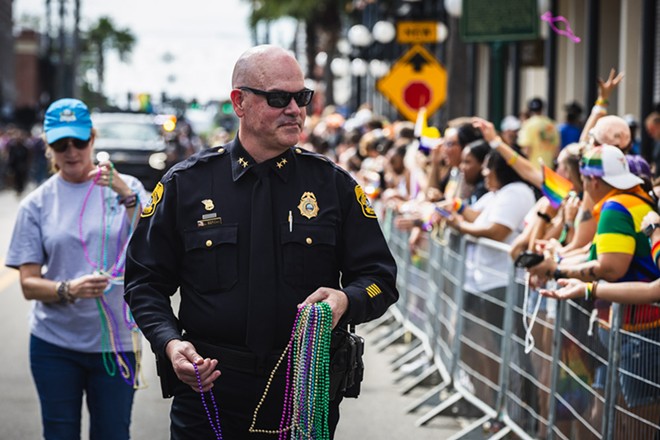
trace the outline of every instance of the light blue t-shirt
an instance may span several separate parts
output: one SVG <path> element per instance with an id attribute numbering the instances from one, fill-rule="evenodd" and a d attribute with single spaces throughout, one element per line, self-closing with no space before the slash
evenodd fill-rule
<path id="1" fill-rule="evenodd" d="M 69 280 L 103 269 L 108 273 L 114 266 L 123 278 L 125 248 L 130 233 L 130 221 L 123 206 L 118 203 L 116 193 L 109 188 L 96 185 L 91 180 L 83 183 L 70 183 L 55 174 L 25 198 L 20 205 L 6 260 L 6 266 L 14 268 L 30 263 L 42 265 L 42 274 L 44 278 L 58 281 Z M 33 301 L 30 317 L 30 330 L 33 335 L 55 345 L 83 352 L 114 351 L 107 339 L 102 345 L 102 334 L 109 335 L 107 325 L 102 326 L 101 312 L 96 299 L 79 299 L 74 304 L 48 303 Z M 119 334 L 117 351 L 133 351 L 131 332 L 126 321 L 126 310 L 123 295 L 123 279 L 117 277 L 103 298 L 112 313 L 108 316 L 115 335 Z M 145 206 L 149 197 L 138 179 L 122 174 L 122 178 L 139 197 L 140 203 Z"/>

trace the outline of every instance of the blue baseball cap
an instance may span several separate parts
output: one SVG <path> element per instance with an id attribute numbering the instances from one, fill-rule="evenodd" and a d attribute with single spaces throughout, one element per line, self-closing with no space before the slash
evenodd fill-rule
<path id="1" fill-rule="evenodd" d="M 86 105 L 80 100 L 68 98 L 64 98 L 56 101 L 51 104 L 46 111 L 44 122 L 44 129 L 47 143 L 50 144 L 60 139 L 70 137 L 85 140 L 90 139 L 91 135 L 92 123 L 89 111 Z"/>

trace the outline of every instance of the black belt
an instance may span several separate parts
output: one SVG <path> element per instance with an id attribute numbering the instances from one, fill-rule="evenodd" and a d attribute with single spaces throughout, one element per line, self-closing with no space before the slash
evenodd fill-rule
<path id="1" fill-rule="evenodd" d="M 273 351 L 264 357 L 260 356 L 248 351 L 243 351 L 232 348 L 211 344 L 191 337 L 186 334 L 185 339 L 193 344 L 200 355 L 218 360 L 218 368 L 221 370 L 225 368 L 249 374 L 262 375 L 269 375 L 272 371 L 282 355 L 283 350 Z M 286 372 L 286 359 L 284 359 L 275 374 L 283 376 Z"/>

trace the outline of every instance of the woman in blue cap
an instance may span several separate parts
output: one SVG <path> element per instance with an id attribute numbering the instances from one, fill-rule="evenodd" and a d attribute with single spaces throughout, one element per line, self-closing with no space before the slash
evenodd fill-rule
<path id="1" fill-rule="evenodd" d="M 94 133 L 88 107 L 77 99 L 61 99 L 51 104 L 45 113 L 44 128 L 47 152 L 54 174 L 24 199 L 20 205 L 5 265 L 19 270 L 22 290 L 26 300 L 33 300 L 30 318 L 30 364 L 41 405 L 44 439 L 80 439 L 81 400 L 84 393 L 90 414 L 90 439 L 128 439 L 132 404 L 139 373 L 139 333 L 123 302 L 123 273 L 125 249 L 138 215 L 147 198 L 144 188 L 136 178 L 118 173 L 110 162 L 105 161 L 95 165 L 92 158 Z"/>

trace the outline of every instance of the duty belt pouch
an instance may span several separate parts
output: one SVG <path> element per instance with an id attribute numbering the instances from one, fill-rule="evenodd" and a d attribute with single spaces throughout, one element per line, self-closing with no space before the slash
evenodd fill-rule
<path id="1" fill-rule="evenodd" d="M 159 377 L 161 386 L 161 390 L 163 398 L 170 398 L 174 396 L 174 389 L 176 384 L 180 382 L 175 373 L 172 365 L 170 361 L 167 357 L 156 354 L 156 363 L 157 373 Z"/>
<path id="2" fill-rule="evenodd" d="M 339 395 L 345 397 L 358 398 L 360 391 L 360 385 L 363 379 L 364 369 L 364 365 L 362 357 L 364 352 L 364 339 L 358 335 L 343 328 L 338 328 L 333 331 L 331 345 L 330 374 L 330 400 L 334 400 Z"/>

